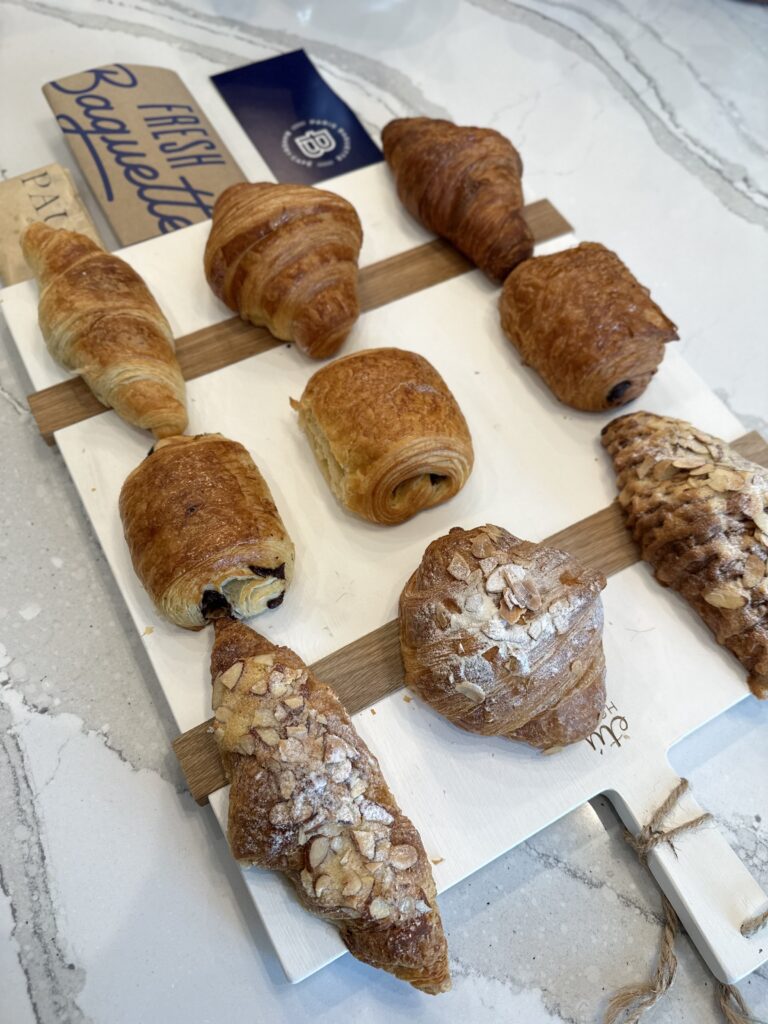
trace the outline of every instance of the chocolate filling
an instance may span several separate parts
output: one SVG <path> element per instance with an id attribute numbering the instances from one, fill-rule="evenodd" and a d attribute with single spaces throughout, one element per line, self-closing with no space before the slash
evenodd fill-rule
<path id="1" fill-rule="evenodd" d="M 610 404 L 614 404 L 620 401 L 633 383 L 629 380 L 625 380 L 616 384 L 610 391 L 607 396 L 606 401 Z"/>
<path id="2" fill-rule="evenodd" d="M 430 473 L 430 482 L 433 486 L 437 486 L 446 479 L 445 475 Z"/>
<path id="3" fill-rule="evenodd" d="M 279 607 L 283 603 L 284 597 L 284 592 L 278 595 L 267 602 L 267 608 L 272 609 Z"/>
<path id="4" fill-rule="evenodd" d="M 266 578 L 272 577 L 285 580 L 285 563 L 282 563 L 275 567 L 268 567 L 249 565 L 250 571 L 255 575 Z"/>
<path id="5" fill-rule="evenodd" d="M 231 609 L 229 603 L 225 597 L 216 590 L 204 590 L 200 608 L 201 613 L 206 622 L 216 618 L 221 618 L 231 613 Z"/>

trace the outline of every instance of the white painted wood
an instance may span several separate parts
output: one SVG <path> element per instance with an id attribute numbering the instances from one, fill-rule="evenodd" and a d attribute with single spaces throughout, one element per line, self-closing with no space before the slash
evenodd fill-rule
<path id="1" fill-rule="evenodd" d="M 446 378 L 468 418 L 476 449 L 476 467 L 465 489 L 451 502 L 390 530 L 359 521 L 342 510 L 331 496 L 295 423 L 287 398 L 298 396 L 317 365 L 286 345 L 189 383 L 190 430 L 219 431 L 245 443 L 266 476 L 297 549 L 297 576 L 282 608 L 251 623 L 272 639 L 292 646 L 311 663 L 395 616 L 398 593 L 430 540 L 453 526 L 495 522 L 536 541 L 605 506 L 615 495 L 613 476 L 599 443 L 599 430 L 611 416 L 579 414 L 558 405 L 532 372 L 524 368 L 498 326 L 497 291 L 477 271 L 363 316 L 345 350 L 394 344 L 423 353 Z M 609 706 L 603 735 L 547 758 L 521 745 L 469 736 L 446 723 L 421 703 L 393 695 L 355 718 L 358 728 L 379 758 L 396 797 L 421 831 L 441 892 L 600 791 L 611 790 L 627 819 L 644 815 L 668 780 L 666 752 L 675 741 L 747 695 L 744 673 L 731 657 L 718 648 L 686 605 L 653 583 L 645 566 L 635 566 L 613 578 L 605 594 Z M 151 445 L 148 436 L 106 413 L 57 433 L 59 445 L 181 732 L 210 715 L 209 635 L 183 632 L 158 618 L 132 571 L 116 510 L 120 485 Z M 687 915 L 688 928 L 717 974 L 732 979 L 754 969 L 767 957 L 755 942 L 733 943 L 731 922 L 760 903 L 726 844 L 703 834 L 686 838 L 687 859 L 672 863 L 663 852 L 654 857 L 653 871 Z M 200 225 L 121 253 L 147 278 L 178 334 L 217 322 L 229 314 L 208 292 L 200 267 L 207 226 Z M 335 930 L 302 911 L 284 880 L 250 869 L 244 876 L 289 978 L 298 982 L 344 952 Z M 366 263 L 403 250 L 426 237 L 400 210 L 381 166 L 341 178 L 333 184 L 356 202 L 366 232 Z M 728 439 L 744 429 L 670 346 L 664 365 L 642 399 L 641 408 L 685 417 Z M 35 285 L 25 282 L 1 293 L 2 307 L 36 389 L 67 376 L 49 358 L 37 328 Z M 226 792 L 211 800 L 220 822 L 226 818 Z M 704 876 L 699 866 L 711 859 L 718 869 Z M 561 239 L 546 248 L 562 248 L 574 240 Z"/>

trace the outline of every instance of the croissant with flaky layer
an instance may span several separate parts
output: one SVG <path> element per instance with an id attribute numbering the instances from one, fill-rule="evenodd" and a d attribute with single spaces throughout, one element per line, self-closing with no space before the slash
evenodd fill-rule
<path id="1" fill-rule="evenodd" d="M 677 339 L 677 330 L 615 253 L 598 243 L 583 243 L 574 248 L 528 260 L 511 272 L 504 285 L 500 301 L 501 324 L 525 362 L 536 370 L 559 400 L 579 410 L 598 411 L 623 405 L 642 394 L 663 359 L 665 343 Z"/>
<path id="2" fill-rule="evenodd" d="M 399 197 L 410 213 L 430 230 L 444 237 L 494 280 L 502 282 L 515 265 L 532 255 L 533 237 L 523 216 L 522 159 L 512 143 L 495 130 L 460 126 L 446 120 L 415 117 L 392 120 L 383 128 L 382 137 L 384 156 L 394 175 Z"/>
<path id="3" fill-rule="evenodd" d="M 238 183 L 227 188 L 217 199 L 204 259 L 206 277 L 215 294 L 244 319 L 258 326 L 264 325 L 276 338 L 295 342 L 309 357 L 324 358 L 337 352 L 359 315 L 358 286 L 358 257 L 362 242 L 362 227 L 353 205 L 334 193 L 308 186 L 265 183 Z"/>
<path id="4" fill-rule="evenodd" d="M 446 501 L 460 490 L 471 472 L 474 456 L 468 426 L 448 386 L 427 360 L 417 354 L 393 348 L 363 350 L 336 360 L 319 370 L 309 381 L 299 402 L 292 403 L 299 413 L 299 423 L 336 498 L 351 511 L 374 522 L 389 525 L 400 523 L 422 510 Z"/>
<path id="5" fill-rule="evenodd" d="M 85 235 L 35 222 L 27 228 L 21 240 L 23 252 L 40 285 L 39 320 L 41 331 L 51 355 L 63 366 L 80 374 L 101 403 L 114 409 L 124 419 L 161 437 L 183 432 L 187 424 L 184 380 L 176 359 L 170 327 L 143 280 L 126 262 L 107 252 Z"/>
<path id="6" fill-rule="evenodd" d="M 429 545 L 417 570 L 407 582 L 400 599 L 400 633 L 406 683 L 453 723 L 471 732 L 503 736 L 549 750 L 584 739 L 597 727 L 605 702 L 605 665 L 602 644 L 603 614 L 600 592 L 607 582 L 601 572 L 586 567 L 565 552 L 518 539 L 498 526 L 487 525 L 470 530 L 455 528 Z"/>
<path id="7" fill-rule="evenodd" d="M 289 877 L 306 909 L 336 925 L 351 952 L 359 959 L 389 972 L 434 995 L 451 987 L 447 951 L 430 865 L 418 832 L 396 804 L 377 763 L 332 690 L 316 678 L 292 650 L 276 646 L 229 617 L 216 620 L 212 663 L 214 730 L 230 779 L 228 836 L 233 854 L 240 863 L 280 871 Z"/>
<path id="8" fill-rule="evenodd" d="M 620 503 L 643 558 L 653 566 L 657 580 L 679 592 L 692 605 L 720 643 L 732 652 L 747 669 L 749 685 L 757 697 L 768 698 L 768 470 L 746 459 L 725 442 L 681 420 L 640 412 L 615 419 L 602 431 L 603 443 L 612 458 L 617 476 Z"/>
<path id="9" fill-rule="evenodd" d="M 280 605 L 293 574 L 294 550 L 265 481 L 244 446 L 215 433 L 195 436 L 178 436 L 160 441 L 123 483 L 119 505 L 124 531 L 135 571 L 160 613 L 184 629 L 201 629 L 208 620 L 228 613 L 245 619 Z"/>

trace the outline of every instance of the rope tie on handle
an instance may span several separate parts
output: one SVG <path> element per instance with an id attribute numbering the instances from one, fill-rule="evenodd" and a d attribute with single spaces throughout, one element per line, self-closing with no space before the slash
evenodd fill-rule
<path id="1" fill-rule="evenodd" d="M 636 1024 L 642 1015 L 662 998 L 674 982 L 678 964 L 674 949 L 675 940 L 680 929 L 679 917 L 663 892 L 661 896 L 664 918 L 663 929 L 656 967 L 651 978 L 645 984 L 631 985 L 618 991 L 609 1002 L 603 1024 Z M 698 829 L 713 818 L 711 814 L 705 813 L 668 830 L 663 829 L 664 821 L 690 786 L 688 780 L 682 778 L 653 814 L 650 820 L 635 837 L 627 832 L 624 837 L 644 865 L 651 851 L 663 843 L 668 843 L 675 853 L 674 840 L 681 835 Z M 725 1020 L 730 1024 L 761 1024 L 751 1014 L 740 992 L 732 985 L 719 984 L 719 1004 Z M 741 929 L 743 935 L 751 934 L 768 921 L 768 910 L 744 922 Z"/>

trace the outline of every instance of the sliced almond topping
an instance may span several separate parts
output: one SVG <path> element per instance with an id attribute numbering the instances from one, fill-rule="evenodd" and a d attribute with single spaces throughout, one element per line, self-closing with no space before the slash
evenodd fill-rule
<path id="1" fill-rule="evenodd" d="M 732 584 L 724 584 L 716 587 L 703 596 L 705 601 L 712 606 L 724 609 L 737 609 L 745 606 L 749 599 Z"/>
<path id="2" fill-rule="evenodd" d="M 329 764 L 340 763 L 355 753 L 344 740 L 334 734 L 328 734 L 325 739 L 323 760 Z"/>
<path id="3" fill-rule="evenodd" d="M 707 482 L 712 489 L 719 493 L 724 493 L 728 491 L 739 491 L 746 485 L 746 478 L 744 474 L 738 471 L 723 466 L 719 466 L 707 477 Z"/>
<path id="4" fill-rule="evenodd" d="M 265 728 L 275 725 L 275 718 L 273 712 L 269 709 L 262 708 L 255 711 L 252 720 L 252 727 Z"/>
<path id="5" fill-rule="evenodd" d="M 504 620 L 510 624 L 515 624 L 523 614 L 524 610 L 518 606 L 511 608 L 507 607 L 504 603 L 499 607 L 499 614 Z"/>
<path id="6" fill-rule="evenodd" d="M 653 459 L 651 457 L 647 457 L 635 467 L 635 472 L 638 478 L 642 480 L 647 476 L 655 464 Z"/>
<path id="7" fill-rule="evenodd" d="M 256 745 L 254 737 L 249 733 L 240 738 L 234 748 L 235 751 L 246 755 L 252 755 L 255 753 Z"/>
<path id="8" fill-rule="evenodd" d="M 459 580 L 466 580 L 470 573 L 470 567 L 463 557 L 456 551 L 447 567 L 448 574 Z"/>
<path id="9" fill-rule="evenodd" d="M 268 672 L 264 663 L 256 658 L 248 658 L 245 663 L 241 680 L 241 689 L 248 689 L 255 694 L 261 695 L 266 693 L 267 687 Z"/>
<path id="10" fill-rule="evenodd" d="M 438 604 L 435 608 L 434 619 L 435 623 L 439 629 L 444 630 L 448 628 L 451 622 L 451 617 L 448 611 L 442 604 Z"/>
<path id="11" fill-rule="evenodd" d="M 342 891 L 342 896 L 352 896 L 357 894 L 362 889 L 362 879 L 355 873 L 350 871 L 346 874 Z"/>
<path id="12" fill-rule="evenodd" d="M 685 440 L 684 445 L 687 449 L 702 455 L 709 455 L 710 451 L 706 444 L 694 437 Z"/>
<path id="13" fill-rule="evenodd" d="M 368 821 L 379 822 L 386 824 L 391 824 L 394 819 L 390 813 L 382 806 L 372 801 L 362 800 L 359 805 L 361 814 L 364 820 Z"/>
<path id="14" fill-rule="evenodd" d="M 748 589 L 755 587 L 763 578 L 766 574 L 767 564 L 757 554 L 751 553 L 746 559 L 742 577 L 742 586 Z"/>
<path id="15" fill-rule="evenodd" d="M 380 897 L 375 897 L 371 902 L 369 906 L 369 910 L 371 917 L 377 920 L 390 916 L 392 907 L 389 902 Z"/>
<path id="16" fill-rule="evenodd" d="M 763 534 L 768 534 L 768 512 L 764 511 L 758 511 L 751 516 L 755 524 Z"/>
<path id="17" fill-rule="evenodd" d="M 485 700 L 485 691 L 477 684 L 463 680 L 455 685 L 455 690 L 475 703 L 479 703 Z"/>
<path id="18" fill-rule="evenodd" d="M 312 841 L 309 851 L 309 862 L 310 866 L 313 870 L 319 866 L 327 857 L 329 850 L 329 838 L 320 836 Z"/>
<path id="19" fill-rule="evenodd" d="M 347 780 L 351 774 L 352 768 L 350 761 L 345 759 L 345 760 L 334 765 L 330 769 L 329 773 L 332 780 L 337 783 L 341 783 Z"/>
<path id="20" fill-rule="evenodd" d="M 232 709 L 225 706 L 221 706 L 216 709 L 215 716 L 216 720 L 224 724 L 226 724 L 232 716 L 233 712 Z"/>
<path id="21" fill-rule="evenodd" d="M 584 665 L 582 661 L 576 658 L 571 664 L 570 669 L 572 674 L 577 675 L 581 674 L 584 670 Z"/>
<path id="22" fill-rule="evenodd" d="M 285 698 L 284 703 L 290 710 L 297 710 L 303 707 L 304 703 L 304 698 L 301 696 L 292 696 Z"/>
<path id="23" fill-rule="evenodd" d="M 654 480 L 661 481 L 669 479 L 675 475 L 675 469 L 672 460 L 668 459 L 664 459 L 659 461 L 655 464 L 651 473 Z"/>
<path id="24" fill-rule="evenodd" d="M 304 756 L 304 751 L 303 746 L 299 739 L 293 737 L 281 740 L 275 732 L 276 739 L 275 743 L 279 743 L 279 753 L 281 761 L 290 762 L 297 762 L 302 760 Z"/>
<path id="25" fill-rule="evenodd" d="M 494 555 L 490 555 L 482 559 L 479 564 L 482 572 L 486 577 L 498 566 L 498 558 Z"/>
<path id="26" fill-rule="evenodd" d="M 706 460 L 699 456 L 691 456 L 673 459 L 672 465 L 676 468 L 683 469 L 694 470 L 704 465 Z"/>
<path id="27" fill-rule="evenodd" d="M 389 858 L 391 863 L 396 870 L 407 870 L 415 865 L 418 859 L 418 853 L 415 847 L 409 844 L 402 844 L 391 847 Z"/>
<path id="28" fill-rule="evenodd" d="M 415 902 L 415 910 L 420 914 L 425 914 L 430 912 L 430 907 L 425 901 L 420 899 Z"/>
<path id="29" fill-rule="evenodd" d="M 277 825 L 283 825 L 288 824 L 292 820 L 290 803 L 286 802 L 282 802 L 274 805 L 270 810 L 269 819 L 272 824 Z"/>
<path id="30" fill-rule="evenodd" d="M 286 800 L 292 796 L 295 788 L 295 777 L 292 771 L 287 770 L 280 773 L 279 786 L 280 795 Z"/>
<path id="31" fill-rule="evenodd" d="M 473 541 L 471 549 L 472 553 L 477 559 L 482 559 L 489 557 L 494 552 L 494 543 L 486 533 L 482 532 L 477 535 Z"/>
<path id="32" fill-rule="evenodd" d="M 375 837 L 370 831 L 356 830 L 352 834 L 360 852 L 365 859 L 372 860 L 375 854 Z"/>
<path id="33" fill-rule="evenodd" d="M 264 728 L 256 730 L 259 737 L 264 743 L 271 747 L 277 746 L 280 741 L 279 733 L 273 728 Z"/>
<path id="34" fill-rule="evenodd" d="M 689 476 L 702 476 L 707 475 L 715 469 L 714 463 L 706 462 L 696 468 L 691 470 Z"/>
<path id="35" fill-rule="evenodd" d="M 508 587 L 503 592 L 503 601 L 509 609 L 519 608 L 523 606 L 521 601 L 518 600 L 512 589 Z"/>
<path id="36" fill-rule="evenodd" d="M 228 669 L 220 674 L 219 679 L 222 684 L 229 689 L 232 690 L 239 680 L 243 672 L 244 666 L 243 662 L 239 661 L 230 666 Z"/>
<path id="37" fill-rule="evenodd" d="M 295 738 L 305 738 L 308 734 L 306 726 L 287 726 L 285 730 L 287 736 Z"/>
<path id="38" fill-rule="evenodd" d="M 344 836 L 336 834 L 330 840 L 330 847 L 333 852 L 338 853 L 342 851 L 347 846 Z"/>
<path id="39" fill-rule="evenodd" d="M 333 886 L 333 879 L 328 875 L 323 873 L 316 881 L 314 886 L 315 894 L 319 897 L 327 890 Z"/>
<path id="40" fill-rule="evenodd" d="M 358 776 L 353 776 L 348 780 L 349 784 L 349 788 L 350 796 L 354 799 L 364 793 L 366 788 L 366 784 L 365 780 Z"/>

